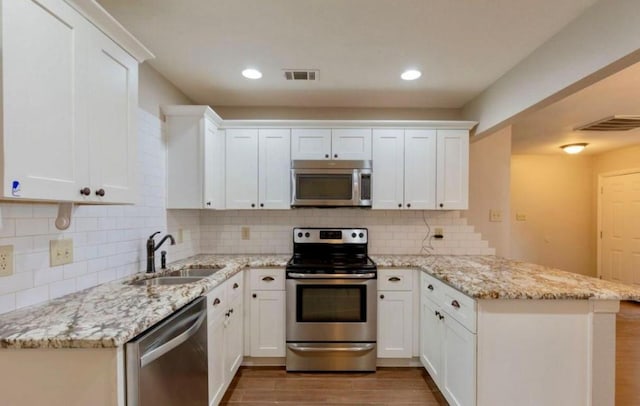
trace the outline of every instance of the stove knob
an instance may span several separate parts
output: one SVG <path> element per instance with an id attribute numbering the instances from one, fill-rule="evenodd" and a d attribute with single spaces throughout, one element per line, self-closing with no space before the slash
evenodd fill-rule
<path id="1" fill-rule="evenodd" d="M 309 238 L 310 237 L 310 233 L 308 232 L 306 232 L 305 235 L 306 238 Z"/>
<path id="2" fill-rule="evenodd" d="M 360 232 L 362 233 L 359 233 L 359 237 L 362 238 L 364 237 L 364 233 Z"/>
<path id="3" fill-rule="evenodd" d="M 300 232 L 296 235 L 300 238 L 304 235 L 302 234 L 304 233 Z"/>
<path id="4" fill-rule="evenodd" d="M 351 235 L 352 238 L 356 238 L 357 235 L 354 231 Z"/>

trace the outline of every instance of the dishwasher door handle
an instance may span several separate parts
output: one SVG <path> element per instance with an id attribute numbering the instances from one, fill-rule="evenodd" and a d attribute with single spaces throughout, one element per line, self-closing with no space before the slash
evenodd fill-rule
<path id="1" fill-rule="evenodd" d="M 174 338 L 158 347 L 140 356 L 140 367 L 142 368 L 188 340 L 196 333 L 207 316 L 207 312 L 203 311 L 188 329 Z"/>
<path id="2" fill-rule="evenodd" d="M 362 352 L 371 350 L 375 348 L 375 345 L 370 343 L 361 345 L 348 347 L 316 347 L 306 346 L 294 344 L 288 344 L 287 347 L 293 351 L 302 352 Z"/>

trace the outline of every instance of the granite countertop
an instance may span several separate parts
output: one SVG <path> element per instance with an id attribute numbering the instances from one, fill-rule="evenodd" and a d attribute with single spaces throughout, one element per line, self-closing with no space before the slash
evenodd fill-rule
<path id="1" fill-rule="evenodd" d="M 203 295 L 244 268 L 253 267 L 285 266 L 290 255 L 199 255 L 171 264 L 167 271 L 201 266 L 222 267 L 211 276 L 190 284 L 159 286 L 131 286 L 126 282 L 150 277 L 143 274 L 93 287 L 41 304 L 0 315 L 0 348 L 112 348 L 120 346 L 199 296 Z M 379 267 L 404 267 L 419 268 L 471 297 L 478 299 L 575 299 L 640 300 L 640 289 L 541 266 L 492 256 L 382 256 L 371 256 Z"/>

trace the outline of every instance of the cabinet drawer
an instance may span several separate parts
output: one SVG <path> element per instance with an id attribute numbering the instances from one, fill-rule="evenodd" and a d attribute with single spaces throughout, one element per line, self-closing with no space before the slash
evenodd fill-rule
<path id="1" fill-rule="evenodd" d="M 448 286 L 444 286 L 441 306 L 442 310 L 455 319 L 472 333 L 476 333 L 476 301 L 460 292 Z"/>
<path id="2" fill-rule="evenodd" d="M 414 270 L 408 269 L 378 269 L 378 291 L 412 291 Z"/>
<path id="3" fill-rule="evenodd" d="M 285 290 L 285 270 L 282 268 L 265 268 L 263 269 L 252 269 L 249 271 L 250 275 L 250 284 L 251 290 Z"/>
<path id="4" fill-rule="evenodd" d="M 445 286 L 442 282 L 424 272 L 421 272 L 421 290 L 423 295 L 428 298 L 435 303 L 439 305 L 441 304 Z"/>
<path id="5" fill-rule="evenodd" d="M 243 290 L 243 271 L 241 271 L 236 274 L 227 280 L 224 284 L 226 287 L 228 301 L 231 302 L 236 298 L 242 294 Z"/>
<path id="6" fill-rule="evenodd" d="M 226 287 L 224 283 L 215 288 L 207 294 L 207 313 L 208 321 L 210 322 L 223 313 L 228 306 L 226 291 Z"/>

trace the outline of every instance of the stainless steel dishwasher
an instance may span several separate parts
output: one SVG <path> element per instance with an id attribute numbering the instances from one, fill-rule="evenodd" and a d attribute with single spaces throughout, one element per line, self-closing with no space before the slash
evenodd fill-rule
<path id="1" fill-rule="evenodd" d="M 126 357 L 127 406 L 203 406 L 208 405 L 207 321 L 206 297 L 197 299 L 174 314 L 151 328 L 125 345 Z"/>

